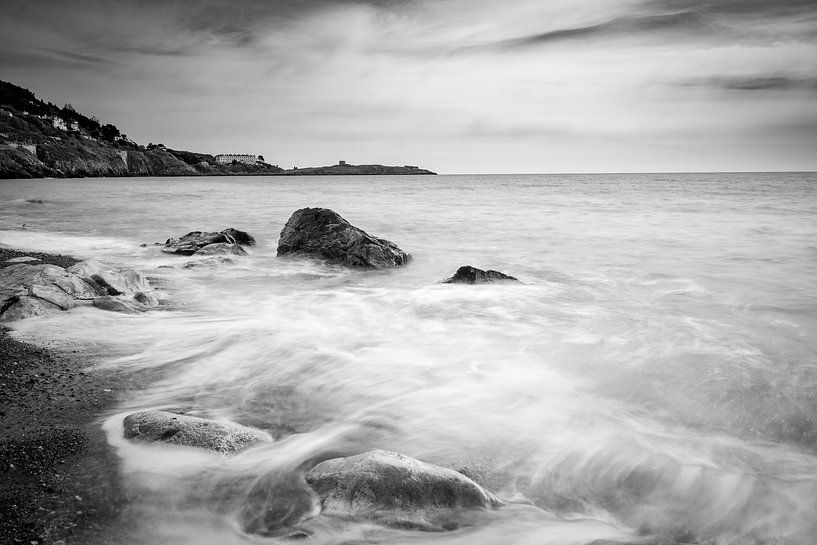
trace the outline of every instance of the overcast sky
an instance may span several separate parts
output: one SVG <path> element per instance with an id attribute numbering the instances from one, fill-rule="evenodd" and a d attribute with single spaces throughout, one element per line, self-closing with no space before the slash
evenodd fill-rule
<path id="1" fill-rule="evenodd" d="M 283 167 L 331 164 L 342 158 L 352 163 L 416 164 L 444 173 L 701 171 L 716 170 L 817 170 L 817 3 L 813 0 L 235 0 L 62 0 L 4 0 L 0 20 L 0 78 L 30 88 L 40 97 L 116 124 L 135 141 L 210 153 L 256 153 Z"/>

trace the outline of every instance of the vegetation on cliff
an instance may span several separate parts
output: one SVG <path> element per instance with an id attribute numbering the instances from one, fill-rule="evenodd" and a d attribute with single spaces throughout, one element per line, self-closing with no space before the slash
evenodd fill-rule
<path id="1" fill-rule="evenodd" d="M 262 156 L 253 164 L 235 162 L 221 164 L 212 155 L 166 148 L 163 144 L 140 145 L 133 142 L 114 125 L 101 123 L 96 117 L 83 115 L 67 104 L 60 108 L 52 103 L 40 100 L 30 90 L 0 80 L 0 178 L 81 177 L 233 175 L 316 175 L 337 174 L 433 174 L 416 167 L 388 167 L 380 165 L 349 165 L 343 164 L 327 167 L 285 170 L 264 162 Z"/>

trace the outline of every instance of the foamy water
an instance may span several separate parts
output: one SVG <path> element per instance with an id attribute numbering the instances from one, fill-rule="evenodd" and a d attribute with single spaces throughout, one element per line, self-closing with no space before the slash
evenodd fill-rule
<path id="1" fill-rule="evenodd" d="M 359 452 L 380 447 L 478 475 L 507 503 L 495 511 L 469 513 L 458 531 L 437 533 L 387 529 L 370 524 L 321 518 L 302 523 L 314 542 L 582 544 L 604 539 L 627 542 L 645 538 L 671 543 L 814 545 L 817 534 L 817 215 L 817 176 L 800 174 L 680 175 L 502 176 L 53 180 L 0 182 L 0 243 L 15 247 L 75 253 L 137 267 L 167 286 L 179 304 L 171 310 L 130 317 L 86 308 L 16 324 L 18 336 L 43 342 L 91 343 L 111 354 L 101 365 L 153 370 L 156 382 L 105 417 L 104 427 L 123 461 L 123 478 L 132 489 L 139 528 L 131 543 L 267 543 L 286 539 L 245 535 L 238 524 L 242 503 L 255 482 L 283 483 L 302 462 L 325 452 Z M 357 226 L 392 241 L 415 256 L 409 268 L 382 272 L 351 271 L 312 261 L 275 258 L 278 234 L 292 211 L 305 206 L 332 207 Z M 121 437 L 121 418 L 142 408 L 181 409 L 207 417 L 228 419 L 270 430 L 279 440 L 227 458 L 187 448 L 129 443 Z M 233 266 L 184 270 L 187 260 L 138 246 L 198 229 L 217 230 L 230 226 L 250 231 L 260 242 Z M 500 270 L 521 278 L 523 285 L 456 286 L 438 284 L 463 264 Z"/>

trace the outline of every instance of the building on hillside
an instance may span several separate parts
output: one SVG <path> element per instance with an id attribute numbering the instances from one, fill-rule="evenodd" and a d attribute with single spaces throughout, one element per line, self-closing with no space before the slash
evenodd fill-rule
<path id="1" fill-rule="evenodd" d="M 79 131 L 80 127 L 78 122 L 76 121 L 72 121 L 68 123 L 68 128 L 72 131 Z"/>
<path id="2" fill-rule="evenodd" d="M 220 154 L 215 156 L 216 163 L 223 164 L 228 164 L 233 162 L 237 162 L 247 164 L 255 164 L 258 160 L 258 156 L 251 154 Z"/>
<path id="3" fill-rule="evenodd" d="M 68 129 L 66 122 L 61 118 L 56 116 L 55 115 L 52 119 L 52 124 L 54 128 L 64 131 L 67 131 Z"/>

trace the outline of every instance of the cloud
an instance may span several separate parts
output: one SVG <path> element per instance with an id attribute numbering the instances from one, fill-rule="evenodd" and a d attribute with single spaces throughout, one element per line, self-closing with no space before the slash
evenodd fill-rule
<path id="1" fill-rule="evenodd" d="M 100 0 L 77 0 L 68 5 L 32 0 L 20 3 L 0 23 L 0 67 L 4 76 L 55 102 L 71 102 L 81 110 L 116 124 L 134 139 L 214 153 L 226 149 L 248 149 L 281 164 L 319 164 L 342 156 L 349 160 L 422 163 L 445 172 L 470 169 L 513 170 L 633 170 L 646 159 L 643 149 L 667 145 L 649 159 L 654 170 L 660 158 L 671 168 L 706 156 L 717 166 L 717 147 L 732 161 L 742 153 L 774 164 L 773 150 L 787 149 L 786 159 L 808 156 L 802 149 L 817 142 L 801 124 L 817 118 L 812 74 L 817 73 L 817 38 L 814 34 L 814 8 L 805 2 L 625 0 L 519 0 L 303 1 L 221 0 L 182 1 L 122 0 L 114 11 Z"/>
<path id="2" fill-rule="evenodd" d="M 809 77 L 774 75 L 756 75 L 754 76 L 722 76 L 684 82 L 680 85 L 691 86 L 704 86 L 735 91 L 791 91 L 804 90 L 817 92 L 817 77 Z"/>

